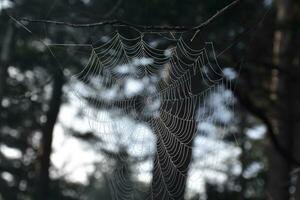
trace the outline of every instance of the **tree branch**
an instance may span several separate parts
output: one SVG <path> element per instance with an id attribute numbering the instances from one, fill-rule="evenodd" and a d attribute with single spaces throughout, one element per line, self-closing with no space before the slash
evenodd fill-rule
<path id="1" fill-rule="evenodd" d="M 51 165 L 50 158 L 52 151 L 53 133 L 54 129 L 58 116 L 61 107 L 62 101 L 63 92 L 64 78 L 62 71 L 58 71 L 56 75 L 53 80 L 53 87 L 51 97 L 49 104 L 49 109 L 46 114 L 46 119 L 47 119 L 46 123 L 42 127 L 42 136 L 40 148 L 40 152 L 39 159 L 40 157 L 39 170 L 39 180 L 36 191 L 37 199 L 41 199 L 48 200 L 49 198 L 49 186 L 50 182 L 49 169 Z"/>
<path id="2" fill-rule="evenodd" d="M 235 96 L 243 107 L 247 110 L 252 114 L 261 120 L 266 126 L 267 130 L 267 134 L 268 134 L 273 145 L 280 155 L 286 159 L 286 161 L 297 166 L 300 166 L 300 162 L 296 159 L 283 147 L 282 146 L 278 140 L 272 124 L 269 119 L 265 114 L 264 110 L 256 106 L 254 102 L 249 98 L 249 96 L 244 93 L 242 89 L 237 86 L 239 85 L 234 85 L 237 87 L 231 88 L 227 88 L 229 89 L 233 92 Z"/>
<path id="3" fill-rule="evenodd" d="M 167 26 L 145 25 L 139 25 L 119 20 L 113 19 L 115 20 L 107 20 L 94 23 L 82 24 L 78 24 L 67 22 L 51 20 L 38 19 L 34 19 L 22 18 L 18 21 L 22 21 L 34 23 L 41 23 L 57 25 L 65 26 L 69 26 L 75 28 L 79 28 L 98 27 L 108 25 L 115 26 L 113 27 L 125 26 L 133 28 L 143 32 L 151 32 L 172 31 L 182 32 L 193 31 L 198 31 L 202 29 L 214 21 L 228 10 L 238 4 L 241 0 L 235 0 L 220 10 L 215 13 L 215 14 L 205 21 L 199 25 L 193 27 L 179 26 Z"/>

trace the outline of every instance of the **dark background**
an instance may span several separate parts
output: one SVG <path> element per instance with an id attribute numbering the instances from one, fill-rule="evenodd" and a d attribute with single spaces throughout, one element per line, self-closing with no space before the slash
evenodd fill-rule
<path id="1" fill-rule="evenodd" d="M 122 177 L 128 183 L 136 185 L 136 190 L 131 191 L 133 199 L 146 199 L 151 183 L 135 179 L 135 167 L 140 161 L 129 153 L 130 142 L 125 145 L 120 145 L 113 150 L 100 147 L 104 140 L 101 135 L 90 131 L 77 130 L 78 124 L 65 125 L 63 119 L 70 116 L 58 117 L 63 106 L 71 105 L 74 100 L 69 95 L 73 83 L 71 77 L 82 69 L 82 63 L 90 53 L 83 47 L 53 48 L 54 57 L 44 44 L 48 42 L 63 44 L 70 43 L 93 43 L 102 37 L 115 31 L 116 27 L 110 25 L 88 28 L 74 28 L 44 23 L 30 23 L 23 21 L 24 26 L 17 23 L 21 18 L 44 19 L 76 23 L 90 23 L 114 19 L 141 25 L 173 26 L 178 25 L 189 27 L 200 24 L 231 1 L 203 0 L 170 1 L 166 0 L 103 0 L 99 1 L 93 0 L 82 1 L 76 0 L 61 1 L 45 0 L 2 0 L 0 14 L 0 177 L 0 200 L 31 199 L 61 199 L 65 200 L 94 199 L 128 199 L 128 196 L 117 196 L 111 182 L 118 182 L 121 177 L 115 169 L 121 166 Z M 213 42 L 220 66 L 233 74 L 232 86 L 219 92 L 231 91 L 232 105 L 226 107 L 226 112 L 231 113 L 231 119 L 223 124 L 225 133 L 223 137 L 213 137 L 214 143 L 209 147 L 213 154 L 201 155 L 202 146 L 195 143 L 194 149 L 201 150 L 192 152 L 199 157 L 191 162 L 205 162 L 209 159 L 217 160 L 222 152 L 233 153 L 232 148 L 239 152 L 221 161 L 190 172 L 189 177 L 193 177 L 194 173 L 201 172 L 202 190 L 197 191 L 190 184 L 184 185 L 187 199 L 232 200 L 241 199 L 300 200 L 300 181 L 299 177 L 300 151 L 300 95 L 299 91 L 300 71 L 299 65 L 300 21 L 299 2 L 295 0 L 243 0 L 200 31 L 195 37 L 194 46 L 201 46 L 201 40 Z M 104 162 L 95 161 L 85 183 L 68 178 L 63 169 L 56 166 L 51 156 L 56 134 L 55 128 L 59 123 L 63 133 L 68 135 L 67 140 L 74 141 L 95 152 Z M 68 156 L 58 148 L 56 154 L 67 160 Z M 153 151 L 139 160 L 153 160 Z M 77 123 L 85 117 L 76 109 Z M 212 136 L 208 134 L 200 137 L 205 141 Z M 129 34 L 130 27 L 123 27 L 125 34 Z M 148 37 L 149 42 L 163 36 Z M 212 132 L 218 135 L 218 129 Z M 223 181 L 217 178 L 226 177 Z M 215 127 L 221 126 L 216 122 Z M 83 159 L 78 155 L 77 160 Z M 213 176 L 206 175 L 214 172 Z"/>

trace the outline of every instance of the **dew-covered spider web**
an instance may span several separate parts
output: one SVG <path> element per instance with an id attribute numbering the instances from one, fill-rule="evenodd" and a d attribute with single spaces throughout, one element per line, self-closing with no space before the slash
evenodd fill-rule
<path id="1" fill-rule="evenodd" d="M 136 189 L 143 192 L 145 199 L 183 199 L 186 185 L 198 185 L 197 176 L 193 177 L 191 163 L 201 152 L 193 152 L 194 144 L 206 146 L 195 139 L 199 134 L 203 136 L 209 132 L 222 137 L 228 127 L 227 122 L 231 120 L 227 110 L 233 103 L 232 96 L 226 88 L 230 87 L 230 81 L 224 79 L 224 72 L 217 59 L 213 43 L 196 40 L 192 41 L 181 34 L 173 33 L 161 34 L 130 31 L 125 34 L 115 30 L 112 34 L 100 37 L 89 45 L 75 45 L 65 44 L 69 48 L 82 48 L 88 49 L 89 58 L 81 60 L 81 70 L 71 77 L 72 91 L 81 104 L 82 113 L 87 119 L 91 128 L 101 139 L 100 147 L 103 153 L 113 157 L 115 164 L 110 169 L 110 174 L 107 179 L 113 199 L 138 199 Z M 137 184 L 132 180 L 134 175 L 142 174 L 146 170 L 149 174 L 141 179 L 151 183 L 150 189 Z M 212 165 L 217 162 L 209 159 L 208 152 L 202 152 L 202 158 Z M 128 163 L 134 163 L 134 170 Z M 64 45 L 62 44 L 55 44 L 49 47 Z M 213 126 L 215 131 L 207 131 Z M 198 166 L 201 170 L 204 166 Z"/>
<path id="2" fill-rule="evenodd" d="M 203 192 L 205 174 L 211 174 L 217 171 L 227 171 L 222 161 L 233 159 L 238 155 L 227 155 L 235 151 L 222 151 L 230 147 L 214 141 L 223 137 L 229 131 L 231 123 L 234 119 L 231 109 L 234 104 L 233 96 L 229 89 L 231 85 L 230 80 L 234 75 L 219 64 L 213 42 L 206 42 L 201 36 L 197 37 L 182 33 L 171 32 L 155 33 L 143 32 L 126 27 L 125 30 L 117 30 L 104 36 L 93 33 L 93 37 L 86 39 L 90 42 L 80 43 L 67 42 L 64 38 L 41 40 L 50 51 L 68 79 L 67 87 L 70 99 L 74 100 L 80 104 L 79 116 L 82 120 L 72 125 L 81 128 L 86 120 L 90 131 L 97 136 L 97 141 L 92 142 L 93 148 L 100 149 L 103 159 L 97 167 L 102 172 L 100 176 L 104 176 L 105 183 L 109 188 L 111 197 L 116 200 L 141 199 L 184 199 L 187 195 L 187 188 L 191 188 L 198 192 Z M 49 38 L 50 27 L 44 38 Z"/>

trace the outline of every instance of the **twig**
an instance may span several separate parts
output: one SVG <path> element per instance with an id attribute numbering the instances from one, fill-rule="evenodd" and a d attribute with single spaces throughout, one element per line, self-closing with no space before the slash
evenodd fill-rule
<path id="1" fill-rule="evenodd" d="M 300 161 L 295 158 L 294 156 L 290 155 L 287 149 L 280 144 L 280 142 L 277 137 L 274 129 L 273 128 L 272 124 L 268 117 L 265 115 L 265 111 L 259 107 L 255 105 L 246 93 L 244 93 L 242 89 L 236 86 L 234 90 L 231 89 L 233 88 L 226 88 L 231 90 L 244 108 L 246 109 L 252 114 L 261 120 L 265 125 L 267 129 L 267 134 L 268 134 L 270 138 L 272 143 L 279 154 L 288 162 L 295 165 L 296 166 L 300 166 Z"/>
<path id="2" fill-rule="evenodd" d="M 179 26 L 168 26 L 146 25 L 139 25 L 127 22 L 120 20 L 107 20 L 99 22 L 94 23 L 80 24 L 73 23 L 60 21 L 50 20 L 39 19 L 35 19 L 21 18 L 20 21 L 23 21 L 35 23 L 44 23 L 58 25 L 65 26 L 69 26 L 75 28 L 81 28 L 96 27 L 108 25 L 119 27 L 117 26 L 125 26 L 134 28 L 140 31 L 147 32 L 173 31 L 181 32 L 192 31 L 197 31 L 197 32 L 211 23 L 220 16 L 224 14 L 225 12 L 226 11 L 238 4 L 241 0 L 235 0 L 220 10 L 218 11 L 212 16 L 204 22 L 199 25 L 193 27 Z"/>
<path id="3" fill-rule="evenodd" d="M 226 10 L 230 9 L 240 2 L 242 0 L 236 0 L 232 2 L 220 10 L 218 11 L 212 16 L 204 22 L 201 24 L 192 28 L 191 30 L 199 30 L 205 27 L 211 23 L 218 17 L 223 14 Z"/>

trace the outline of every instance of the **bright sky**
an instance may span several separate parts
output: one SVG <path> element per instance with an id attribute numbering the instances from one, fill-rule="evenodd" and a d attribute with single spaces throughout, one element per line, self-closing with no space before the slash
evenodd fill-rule
<path id="1" fill-rule="evenodd" d="M 6 0 L 0 0 L 0 11 L 5 8 L 7 8 L 11 6 L 11 5 L 10 1 Z"/>
<path id="2" fill-rule="evenodd" d="M 116 133 L 110 128 L 104 127 L 102 123 L 95 122 L 91 123 L 87 117 L 80 118 L 76 115 L 81 107 L 81 104 L 79 100 L 71 94 L 70 96 L 71 102 L 70 104 L 62 106 L 59 116 L 59 123 L 55 126 L 54 135 L 52 161 L 56 168 L 60 170 L 59 174 L 54 174 L 54 176 L 65 174 L 68 174 L 67 178 L 72 181 L 86 182 L 89 174 L 94 171 L 93 162 L 100 162 L 103 158 L 99 152 L 97 152 L 97 148 L 90 146 L 83 142 L 66 133 L 65 132 L 62 126 L 74 128 L 76 130 L 83 132 L 92 131 L 96 134 L 100 134 L 101 138 L 105 141 L 107 149 L 115 150 L 118 145 L 123 145 L 128 146 L 129 153 L 134 156 L 145 155 L 153 152 L 154 144 L 154 137 L 149 128 L 142 124 L 138 124 L 132 120 L 125 118 L 120 118 L 116 124 L 121 127 L 115 129 L 119 130 L 122 128 L 123 133 Z M 144 179 L 149 181 L 150 174 L 145 173 L 145 171 L 151 171 L 152 161 L 151 164 L 147 163 L 142 163 L 138 167 L 141 172 L 138 176 L 139 179 Z M 107 122 L 111 119 L 107 118 Z"/>
<path id="3" fill-rule="evenodd" d="M 54 130 L 53 153 L 51 157 L 52 162 L 57 170 L 52 170 L 51 177 L 64 176 L 71 181 L 86 183 L 89 174 L 94 171 L 94 167 L 93 163 L 103 161 L 104 157 L 96 150 L 95 146 L 90 146 L 68 134 L 64 129 L 64 127 L 72 128 L 82 132 L 91 131 L 100 135 L 104 142 L 106 148 L 113 150 L 120 144 L 127 146 L 131 155 L 136 156 L 151 154 L 154 152 L 155 137 L 149 128 L 144 124 L 139 123 L 126 117 L 111 120 L 107 113 L 101 113 L 102 119 L 110 124 L 113 121 L 118 127 L 119 132 L 115 132 L 111 127 L 104 130 L 102 122 L 97 122 L 91 123 L 88 117 L 78 117 L 78 113 L 82 107 L 87 111 L 93 110 L 82 104 L 80 100 L 75 96 L 73 92 L 65 91 L 68 95 L 69 103 L 63 105 L 59 114 L 59 119 Z M 208 179 L 220 183 L 227 180 L 226 174 L 220 171 L 228 171 L 228 165 L 225 164 L 229 162 L 234 166 L 231 170 L 236 174 L 240 174 L 240 169 L 237 163 L 237 158 L 240 153 L 240 149 L 235 145 L 230 145 L 225 143 L 214 133 L 219 132 L 215 127 L 208 123 L 202 123 L 198 126 L 201 130 L 210 133 L 212 137 L 196 137 L 193 153 L 193 162 L 190 169 L 187 184 L 190 191 L 188 194 L 204 191 L 204 181 Z M 152 165 L 153 161 L 149 160 L 138 165 L 135 171 L 138 179 L 150 183 L 152 175 Z M 258 126 L 246 131 L 247 136 L 252 139 L 261 139 L 264 135 L 266 130 L 264 126 Z M 127 96 L 138 92 L 144 88 L 135 80 L 129 80 L 125 83 L 127 90 Z M 1 144 L 0 151 L 8 157 L 18 159 L 22 156 L 20 151 Z M 263 166 L 256 164 L 252 165 L 245 176 L 251 176 Z M 225 121 L 233 116 L 221 106 L 217 106 Z M 210 101 L 214 104 L 222 104 L 221 97 L 225 97 L 229 94 L 225 94 L 215 96 L 217 99 Z M 8 173 L 1 173 L 2 177 L 8 180 L 12 178 Z M 12 67 L 9 72 L 10 75 L 17 74 L 22 73 L 18 71 L 12 71 Z"/>
<path id="4" fill-rule="evenodd" d="M 94 169 L 92 164 L 97 161 L 101 162 L 102 156 L 94 150 L 75 138 L 64 132 L 61 124 L 67 127 L 72 127 L 77 130 L 83 131 L 94 130 L 95 126 L 90 124 L 88 118 L 79 118 L 76 115 L 80 107 L 80 101 L 71 94 L 70 97 L 70 104 L 63 106 L 60 112 L 59 121 L 55 128 L 53 147 L 54 151 L 51 158 L 55 166 L 59 172 L 58 174 L 53 174 L 53 176 L 67 174 L 67 178 L 72 181 L 86 182 L 88 175 L 92 173 Z M 229 160 L 234 163 L 240 152 L 239 148 L 231 145 L 227 145 L 217 138 L 197 137 L 195 142 L 195 146 L 193 154 L 195 162 L 193 162 L 189 173 L 188 182 L 189 194 L 196 192 L 204 192 L 204 181 L 207 179 L 220 183 L 224 182 L 227 178 L 225 174 L 217 171 L 224 171 L 228 170 L 225 162 Z M 113 149 L 119 144 L 125 144 L 129 147 L 131 155 L 141 155 L 153 152 L 155 139 L 153 134 L 146 126 L 139 124 L 127 118 L 121 118 L 119 123 L 123 131 L 121 134 L 112 136 L 113 131 L 106 130 L 105 132 L 110 134 L 100 133 L 102 131 L 98 129 L 98 132 L 108 143 L 112 144 L 111 149 Z M 152 159 L 137 166 L 137 179 L 150 183 L 152 175 Z M 212 132 L 216 131 L 213 126 L 204 123 L 201 129 Z M 139 90 L 141 86 L 133 85 L 132 90 Z M 135 84 L 135 81 L 130 81 L 130 84 Z M 238 167 L 234 173 L 239 173 Z"/>
<path id="5" fill-rule="evenodd" d="M 59 114 L 59 120 L 54 129 L 53 152 L 51 156 L 52 163 L 57 170 L 52 170 L 51 177 L 64 176 L 70 181 L 87 183 L 87 178 L 95 169 L 93 163 L 100 162 L 105 158 L 95 148 L 88 145 L 68 134 L 64 129 L 64 127 L 72 128 L 82 132 L 92 131 L 97 134 L 100 134 L 107 148 L 113 150 L 120 144 L 127 146 L 131 155 L 134 156 L 153 154 L 154 151 L 155 139 L 154 135 L 146 125 L 138 123 L 128 118 L 110 119 L 108 115 L 103 114 L 105 121 L 112 122 L 119 125 L 122 132 L 116 132 L 112 129 L 103 129 L 101 125 L 96 122 L 92 123 L 87 117 L 82 118 L 77 116 L 79 109 L 86 105 L 81 105 L 79 100 L 72 92 L 68 94 L 71 103 L 63 105 Z M 204 184 L 207 179 L 220 183 L 225 182 L 227 178 L 225 173 L 220 171 L 228 171 L 226 162 L 236 163 L 233 169 L 234 173 L 239 174 L 240 170 L 237 159 L 240 153 L 240 149 L 233 145 L 226 144 L 218 138 L 197 137 L 195 143 L 193 151 L 193 162 L 190 168 L 187 185 L 191 195 L 195 192 L 204 192 Z M 138 179 L 150 183 L 152 175 L 152 159 L 138 165 L 136 170 Z M 143 84 L 133 79 L 128 79 L 124 86 L 128 96 L 139 92 L 144 89 L 147 84 Z M 227 121 L 232 117 L 232 113 L 227 110 L 222 104 L 222 98 L 216 97 L 210 101 L 217 105 L 218 109 L 216 113 L 220 113 L 224 120 Z M 266 131 L 264 126 L 259 126 L 247 131 L 248 137 L 252 139 L 261 139 Z M 0 151 L 10 158 L 21 158 L 21 152 L 17 150 L 1 144 Z M 4 8 L 11 6 L 9 0 L 0 0 L 0 11 Z M 202 129 L 212 132 L 216 132 L 215 128 L 206 124 L 202 124 Z M 228 69 L 223 71 L 229 78 L 233 78 L 237 75 Z M 152 61 L 146 59 L 137 59 L 134 64 L 148 63 Z M 251 170 L 255 173 L 261 166 L 253 165 Z M 7 179 L 12 178 L 6 173 L 1 173 L 1 176 Z M 115 95 L 113 89 L 110 93 L 106 93 L 107 97 Z M 123 66 L 121 70 L 131 70 Z M 229 95 L 225 93 L 221 95 Z"/>

